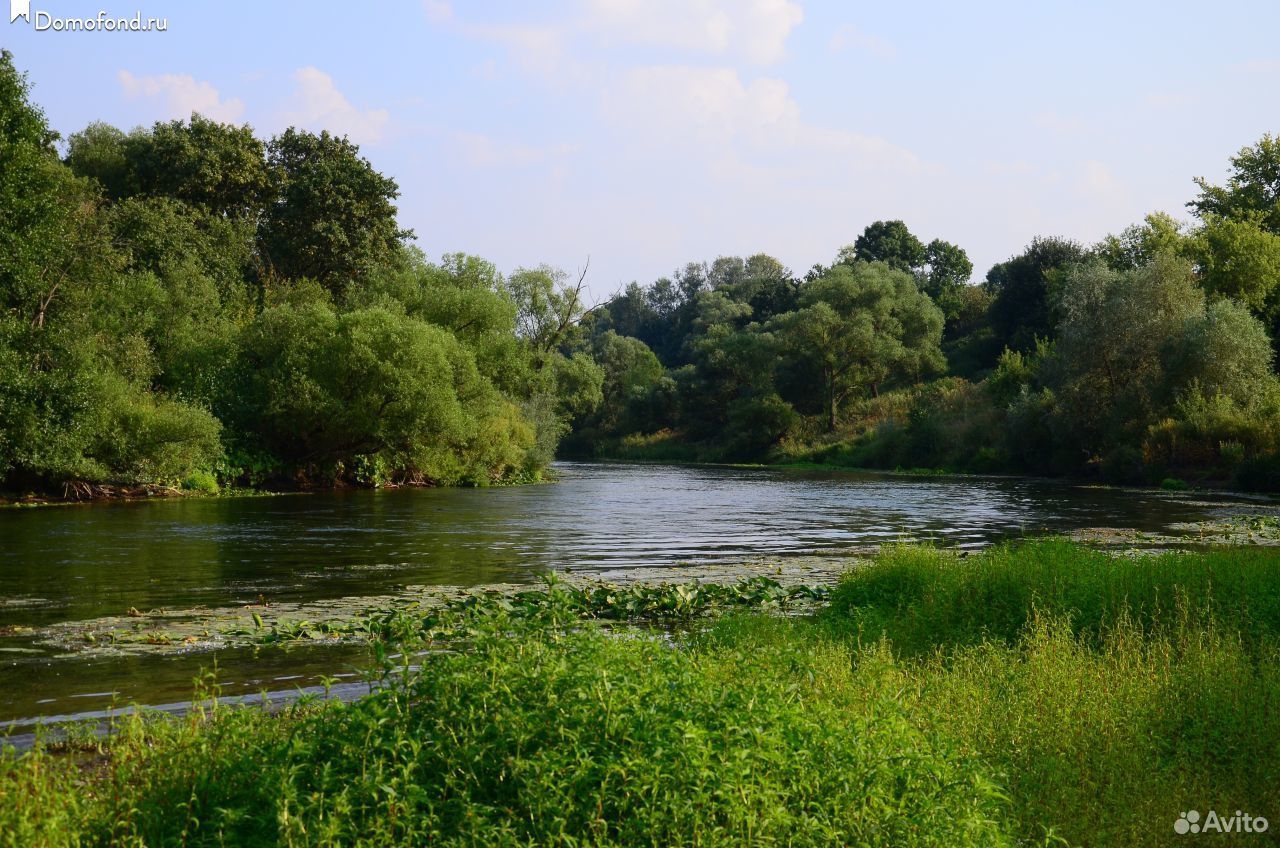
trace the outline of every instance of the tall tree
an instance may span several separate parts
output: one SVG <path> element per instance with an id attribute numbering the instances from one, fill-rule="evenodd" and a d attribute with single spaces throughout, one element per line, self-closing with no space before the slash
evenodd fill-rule
<path id="1" fill-rule="evenodd" d="M 1142 267 L 1161 255 L 1174 256 L 1190 256 L 1194 246 L 1191 236 L 1186 232 L 1183 224 L 1166 213 L 1157 212 L 1146 215 L 1142 224 L 1128 226 L 1118 235 L 1108 235 L 1092 250 L 1115 270 L 1122 271 L 1133 270 Z"/>
<path id="2" fill-rule="evenodd" d="M 1003 345 L 1024 352 L 1034 349 L 1037 338 L 1050 338 L 1054 333 L 1051 289 L 1066 269 L 1085 258 L 1086 252 L 1082 246 L 1071 240 L 1050 237 L 1034 239 L 1024 252 L 991 268 L 984 283 L 993 296 L 989 314 L 994 331 Z"/>
<path id="3" fill-rule="evenodd" d="M 1200 189 L 1199 197 L 1187 204 L 1198 216 L 1211 215 L 1234 219 L 1257 215 L 1261 225 L 1273 233 L 1280 234 L 1280 138 L 1267 134 L 1252 146 L 1243 148 L 1231 160 L 1231 171 L 1225 186 L 1215 186 L 1202 177 L 1195 180 Z"/>
<path id="4" fill-rule="evenodd" d="M 896 269 L 913 273 L 923 265 L 926 259 L 926 246 L 911 232 L 902 220 L 875 221 L 855 240 L 851 257 L 846 250 L 842 253 L 842 262 L 850 258 L 866 262 L 883 262 Z"/>
<path id="5" fill-rule="evenodd" d="M 223 124 L 192 113 L 190 120 L 157 123 L 148 131 L 130 133 L 121 142 L 127 171 L 123 184 L 126 194 L 177 199 L 215 214 L 254 220 L 276 195 L 267 171 L 264 146 L 249 126 Z M 101 165 L 110 158 L 109 133 L 99 129 L 73 140 L 70 159 L 73 167 L 95 165 L 99 168 L 94 175 L 103 176 Z M 93 158 L 84 148 L 91 140 L 93 144 Z M 107 177 L 108 190 L 115 180 Z"/>
<path id="6" fill-rule="evenodd" d="M 1189 323 L 1204 314 L 1205 298 L 1187 261 L 1162 255 L 1139 269 L 1116 272 L 1097 259 L 1074 267 L 1065 277 L 1058 295 L 1061 315 L 1060 335 L 1055 350 L 1059 398 L 1066 427 L 1078 441 L 1078 446 L 1090 452 L 1105 450 L 1126 439 L 1137 439 L 1159 410 L 1166 357 L 1170 344 L 1182 334 Z"/>
<path id="7" fill-rule="evenodd" d="M 1265 312 L 1272 295 L 1280 283 L 1280 235 L 1265 228 L 1259 213 L 1251 212 L 1235 218 L 1226 218 L 1207 213 L 1202 227 L 1196 234 L 1192 243 L 1204 287 L 1211 292 L 1237 299 L 1259 314 Z"/>
<path id="8" fill-rule="evenodd" d="M 824 408 L 829 430 L 836 429 L 841 403 L 858 391 L 868 391 L 875 396 L 883 383 L 892 378 L 917 379 L 942 369 L 945 364 L 940 347 L 944 319 L 940 310 L 917 288 L 913 276 L 880 264 L 839 264 L 801 291 L 800 309 L 779 317 L 774 323 L 781 345 L 821 374 Z"/>
<path id="9" fill-rule="evenodd" d="M 928 244 L 925 250 L 924 267 L 917 271 L 922 290 L 931 297 L 943 312 L 948 322 L 959 318 L 964 302 L 962 291 L 968 284 L 973 272 L 973 265 L 964 250 L 956 245 L 936 238 Z"/>
<path id="10" fill-rule="evenodd" d="M 276 275 L 289 279 L 313 278 L 338 294 L 353 280 L 390 260 L 412 233 L 398 227 L 394 202 L 400 192 L 395 181 L 378 173 L 350 140 L 323 132 L 316 134 L 291 128 L 269 142 L 268 161 L 275 184 L 276 201 L 268 208 L 260 229 L 268 268 Z"/>

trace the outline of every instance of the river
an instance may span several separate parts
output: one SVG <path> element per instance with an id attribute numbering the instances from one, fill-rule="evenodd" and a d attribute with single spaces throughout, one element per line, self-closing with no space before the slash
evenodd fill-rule
<path id="1" fill-rule="evenodd" d="M 1155 491 L 1125 491 L 1030 479 L 916 476 L 778 469 L 561 462 L 557 483 L 497 489 L 353 491 L 264 497 L 175 499 L 0 511 L 0 634 L 0 708 L 0 733 L 37 717 L 87 715 L 116 703 L 167 703 L 189 697 L 193 675 L 216 660 L 208 651 L 162 657 L 70 657 L 38 644 L 27 629 L 139 610 L 243 605 L 261 598 L 276 602 L 387 594 L 407 585 L 465 585 L 532 581 L 549 570 L 591 569 L 624 578 L 626 569 L 856 550 L 887 542 L 928 540 L 940 545 L 975 548 L 1007 538 L 1106 526 L 1167 533 L 1172 524 L 1208 519 L 1239 504 L 1224 496 L 1210 500 Z M 227 693 L 240 694 L 314 684 L 323 674 L 354 679 L 364 658 L 361 649 L 349 647 L 225 651 L 216 656 Z"/>

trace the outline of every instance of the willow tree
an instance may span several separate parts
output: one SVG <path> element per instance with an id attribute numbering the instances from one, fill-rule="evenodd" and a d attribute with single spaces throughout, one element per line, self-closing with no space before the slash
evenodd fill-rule
<path id="1" fill-rule="evenodd" d="M 801 291 L 800 308 L 777 318 L 774 323 L 777 338 L 788 352 L 820 375 L 827 428 L 835 430 L 841 405 L 850 397 L 863 391 L 876 396 L 883 384 L 892 379 L 916 380 L 943 369 L 945 362 L 940 347 L 944 315 L 925 293 L 920 292 L 912 275 L 880 263 L 856 262 L 836 265 Z"/>

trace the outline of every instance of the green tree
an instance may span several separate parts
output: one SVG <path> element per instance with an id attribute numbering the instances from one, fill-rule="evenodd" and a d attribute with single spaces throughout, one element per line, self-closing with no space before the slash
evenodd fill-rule
<path id="1" fill-rule="evenodd" d="M 274 183 L 274 202 L 265 210 L 260 233 L 269 273 L 288 279 L 312 278 L 339 295 L 352 281 L 395 259 L 411 232 L 399 228 L 394 201 L 400 192 L 394 180 L 379 174 L 351 141 L 325 133 L 315 134 L 291 128 L 269 142 L 268 163 Z"/>
<path id="2" fill-rule="evenodd" d="M 80 132 L 74 133 L 69 137 L 66 163 L 76 175 L 96 180 L 101 185 L 105 195 L 112 198 L 126 197 L 129 193 L 130 175 L 130 164 L 126 146 L 127 136 L 119 129 L 103 122 L 93 122 Z"/>
<path id="3" fill-rule="evenodd" d="M 599 416 L 599 428 L 610 433 L 623 433 L 644 430 L 649 423 L 647 414 L 651 394 L 665 379 L 665 369 L 650 348 L 638 339 L 619 335 L 609 330 L 595 342 L 595 360 L 603 370 L 602 403 Z"/>
<path id="4" fill-rule="evenodd" d="M 1035 238 L 1024 252 L 992 267 L 987 275 L 985 285 L 993 297 L 989 312 L 992 327 L 1000 344 L 1013 349 L 1025 352 L 1034 348 L 1037 338 L 1050 338 L 1054 335 L 1055 323 L 1052 307 L 1054 301 L 1053 288 L 1066 270 L 1086 257 L 1086 251 L 1076 242 L 1059 238 Z"/>
<path id="5" fill-rule="evenodd" d="M 1148 424 L 1155 419 L 1162 408 L 1162 388 L 1166 383 L 1165 363 L 1170 345 L 1183 335 L 1188 324 L 1204 316 L 1205 298 L 1187 261 L 1161 254 L 1142 268 L 1119 272 L 1096 260 L 1079 265 L 1065 276 L 1059 295 L 1061 320 L 1054 358 L 1055 382 L 1064 429 L 1081 449 L 1094 454 L 1124 443 L 1135 444 Z"/>
<path id="6" fill-rule="evenodd" d="M 1189 256 L 1193 250 L 1193 240 L 1180 222 L 1163 212 L 1155 212 L 1145 216 L 1143 225 L 1130 225 L 1118 235 L 1108 235 L 1093 249 L 1111 268 L 1120 271 L 1134 270 L 1147 264 L 1160 255 Z"/>
<path id="7" fill-rule="evenodd" d="M 928 294 L 943 312 L 947 321 L 952 322 L 959 318 L 966 302 L 962 291 L 968 286 L 973 270 L 973 265 L 964 250 L 956 245 L 936 238 L 925 247 L 924 267 L 917 271 L 921 289 Z"/>
<path id="8" fill-rule="evenodd" d="M 251 421 L 241 422 L 246 431 L 255 432 L 267 449 L 301 472 L 331 477 L 359 467 L 380 467 L 392 478 L 481 483 L 499 479 L 520 468 L 534 437 L 486 379 L 480 375 L 470 354 L 448 331 L 378 307 L 340 314 L 320 302 L 300 306 L 282 305 L 265 310 L 250 329 L 245 344 Z"/>
<path id="9" fill-rule="evenodd" d="M 1210 292 L 1239 300 L 1258 313 L 1265 311 L 1271 294 L 1280 282 L 1280 235 L 1265 229 L 1258 213 L 1251 213 L 1235 218 L 1225 218 L 1210 214 L 1206 215 L 1203 226 L 1195 235 L 1193 250 L 1198 262 L 1204 287 Z"/>
<path id="10" fill-rule="evenodd" d="M 124 196 L 166 197 L 183 201 L 214 214 L 256 220 L 263 209 L 270 206 L 277 195 L 269 176 L 263 143 L 255 137 L 250 127 L 224 124 L 193 114 L 189 121 L 158 122 L 148 131 L 130 133 L 123 141 L 123 151 L 127 166 Z M 92 133 L 94 152 L 93 163 L 99 165 L 108 157 L 107 133 L 97 130 Z M 72 167 L 90 158 L 87 151 L 81 156 L 78 150 L 87 140 L 82 137 L 72 146 Z M 88 173 L 100 178 L 104 175 L 100 169 Z M 115 179 L 109 179 L 104 185 L 110 190 Z"/>
<path id="11" fill-rule="evenodd" d="M 1273 353 L 1265 328 L 1242 304 L 1231 300 L 1218 300 L 1209 304 L 1203 313 L 1190 319 L 1170 349 L 1164 391 L 1166 399 L 1173 400 L 1188 392 L 1195 392 L 1208 397 L 1225 397 L 1242 409 L 1250 409 L 1273 394 L 1274 376 L 1272 371 Z"/>
<path id="12" fill-rule="evenodd" d="M 1215 186 L 1202 177 L 1195 180 L 1200 189 L 1199 197 L 1187 204 L 1199 217 L 1214 216 L 1231 219 L 1247 219 L 1255 215 L 1261 226 L 1273 233 L 1280 234 L 1280 138 L 1267 134 L 1253 146 L 1243 148 L 1231 160 L 1231 172 L 1225 185 Z"/>
<path id="13" fill-rule="evenodd" d="M 509 276 L 506 284 L 517 309 L 517 334 L 527 341 L 537 357 L 545 357 L 557 348 L 569 341 L 585 310 L 582 294 L 586 270 L 572 283 L 564 271 L 545 265 L 532 269 L 519 268 Z"/>
<path id="14" fill-rule="evenodd" d="M 899 220 L 877 221 L 868 226 L 854 242 L 852 253 L 846 247 L 837 261 L 846 262 L 852 259 L 868 262 L 883 262 L 900 271 L 914 272 L 926 262 L 927 250 L 923 243 L 911 233 L 903 221 Z"/>
<path id="15" fill-rule="evenodd" d="M 837 265 L 801 291 L 800 308 L 775 320 L 775 331 L 782 346 L 821 375 L 825 418 L 829 431 L 836 428 L 841 404 L 855 392 L 866 391 L 876 395 L 881 385 L 892 378 L 917 380 L 945 367 L 940 347 L 943 315 L 933 302 L 917 289 L 914 278 L 883 263 L 858 263 Z"/>
<path id="16" fill-rule="evenodd" d="M 15 67 L 9 52 L 0 53 L 0 478 L 6 485 L 51 488 L 73 483 L 174 483 L 190 470 L 210 467 L 221 451 L 218 422 L 204 410 L 153 391 L 154 356 L 136 322 L 133 284 L 125 272 L 126 259 L 114 247 L 109 221 L 100 208 L 97 185 L 77 177 L 59 161 L 51 143 L 55 138 L 39 109 L 29 102 L 27 80 Z"/>

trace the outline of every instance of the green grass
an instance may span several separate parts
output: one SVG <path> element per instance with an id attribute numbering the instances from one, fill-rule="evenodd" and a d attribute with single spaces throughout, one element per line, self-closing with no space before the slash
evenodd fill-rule
<path id="1" fill-rule="evenodd" d="M 223 709 L 177 721 L 132 721 L 100 752 L 0 757 L 0 845 L 740 845 L 1167 845 L 1178 813 L 1190 808 L 1280 817 L 1280 578 L 1277 555 L 1247 549 L 1117 560 L 1070 544 L 1045 541 L 964 558 L 925 549 L 896 549 L 846 577 L 823 612 L 802 618 L 734 611 L 675 637 L 630 629 L 608 635 L 583 617 L 583 599 L 553 584 L 539 603 L 483 604 L 421 619 L 416 672 L 388 664 L 385 689 L 351 706 L 306 705 L 273 717 L 254 709 Z M 1245 834 L 1239 844 L 1263 844 L 1267 838 Z"/>
<path id="2" fill-rule="evenodd" d="M 917 546 L 885 550 L 873 566 L 852 575 L 833 591 L 827 618 L 868 635 L 885 634 L 897 652 L 911 654 L 991 640 L 1008 645 L 1023 636 L 1036 614 L 1066 620 L 1072 631 L 1098 646 L 1110 630 L 1122 624 L 1160 632 L 1177 627 L 1189 630 L 1208 627 L 1214 621 L 1249 641 L 1280 639 L 1280 551 L 1243 547 L 1226 548 L 1204 553 L 1170 553 L 1157 556 L 1118 557 L 1058 539 L 996 548 L 969 558 Z"/>

